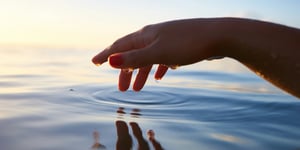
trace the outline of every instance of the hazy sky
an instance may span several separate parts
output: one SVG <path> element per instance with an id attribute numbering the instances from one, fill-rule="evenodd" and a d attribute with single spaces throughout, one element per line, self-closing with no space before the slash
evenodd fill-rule
<path id="1" fill-rule="evenodd" d="M 247 17 L 276 22 L 296 27 L 300 27 L 300 21 L 299 17 L 300 11 L 300 0 L 203 0 L 117 0 L 43 0 L 0 0 L 0 46 L 15 45 L 33 45 L 52 46 L 76 48 L 102 48 L 107 46 L 117 38 L 123 35 L 136 30 L 148 24 L 160 22 L 169 20 L 185 18 L 208 17 L 233 16 L 238 17 Z"/>

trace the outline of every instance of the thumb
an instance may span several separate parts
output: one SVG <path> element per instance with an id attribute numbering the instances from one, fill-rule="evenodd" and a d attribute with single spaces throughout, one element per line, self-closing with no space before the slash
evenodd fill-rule
<path id="1" fill-rule="evenodd" d="M 139 68 L 153 64 L 157 63 L 156 60 L 156 55 L 147 48 L 141 48 L 143 49 L 138 49 L 121 53 L 111 54 L 113 55 L 109 56 L 109 63 L 112 67 L 117 68 L 130 68 L 134 69 L 135 68 Z"/>

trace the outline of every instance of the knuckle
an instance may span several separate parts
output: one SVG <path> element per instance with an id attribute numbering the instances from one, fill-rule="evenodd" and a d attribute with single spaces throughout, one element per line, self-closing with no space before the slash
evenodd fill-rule
<path id="1" fill-rule="evenodd" d="M 147 25 L 143 27 L 140 31 L 140 32 L 145 33 L 151 31 L 153 27 L 153 25 Z"/>
<path id="2" fill-rule="evenodd" d="M 130 59 L 128 63 L 130 64 L 127 64 L 133 67 L 136 68 L 145 67 L 143 66 L 147 65 L 147 61 L 146 58 L 142 57 L 141 58 L 141 53 L 137 51 L 135 51 L 131 53 L 131 55 Z"/>
<path id="3" fill-rule="evenodd" d="M 115 43 L 114 41 L 110 47 L 111 50 L 117 50 L 119 47 L 120 43 L 120 39 L 116 40 Z"/>

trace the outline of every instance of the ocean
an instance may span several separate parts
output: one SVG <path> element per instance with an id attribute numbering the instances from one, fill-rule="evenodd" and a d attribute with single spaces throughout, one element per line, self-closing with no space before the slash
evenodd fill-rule
<path id="1" fill-rule="evenodd" d="M 16 48 L 0 48 L 0 150 L 60 150 L 69 149 L 76 150 L 103 149 L 112 150 L 129 141 L 124 140 L 124 136 L 132 140 L 131 144 L 135 150 L 144 143 L 151 149 L 155 148 L 149 140 L 147 134 L 151 129 L 155 134 L 154 138 L 165 150 L 238 150 L 242 149 L 287 150 L 295 150 L 300 149 L 300 100 L 286 93 L 262 79 L 237 62 L 228 58 L 223 60 L 205 61 L 189 66 L 182 66 L 175 70 L 169 70 L 162 80 L 156 81 L 153 77 L 154 68 L 143 90 L 137 93 L 130 89 L 126 92 L 120 92 L 117 87 L 118 81 L 118 70 L 112 68 L 107 64 L 97 67 L 91 63 L 90 59 L 101 50 L 90 50 L 59 48 L 37 48 L 20 47 Z"/>

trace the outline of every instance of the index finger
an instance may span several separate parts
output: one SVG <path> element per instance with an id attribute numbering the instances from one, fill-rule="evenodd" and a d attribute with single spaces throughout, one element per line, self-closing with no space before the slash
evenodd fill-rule
<path id="1" fill-rule="evenodd" d="M 119 53 L 135 49 L 142 48 L 144 45 L 144 41 L 142 38 L 140 31 L 138 31 L 133 33 L 132 33 L 125 36 L 121 38 L 116 41 L 109 47 L 105 49 L 101 52 L 95 56 L 93 57 L 92 62 L 97 65 L 99 65 L 107 61 L 109 56 L 115 53 Z"/>

